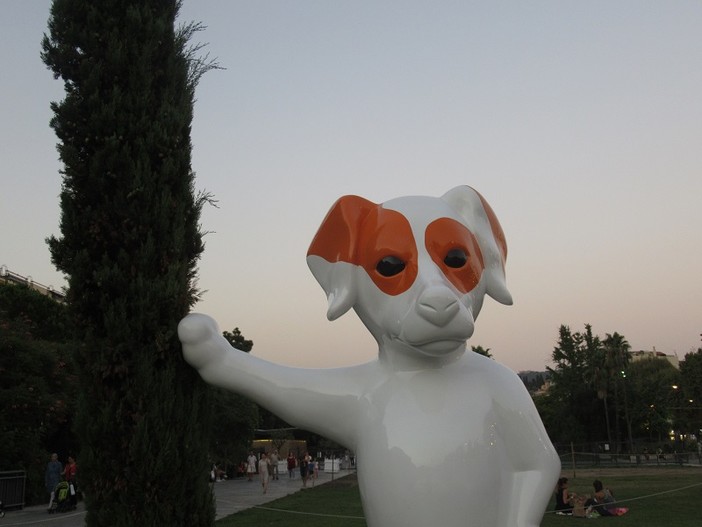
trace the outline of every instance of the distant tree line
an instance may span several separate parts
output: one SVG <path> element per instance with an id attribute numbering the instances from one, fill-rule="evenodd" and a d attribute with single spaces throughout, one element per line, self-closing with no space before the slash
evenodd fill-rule
<path id="1" fill-rule="evenodd" d="M 524 371 L 517 373 L 527 389 L 529 393 L 533 395 L 544 387 L 546 380 L 550 379 L 550 373 L 547 371 L 534 372 L 536 371 Z"/>
<path id="2" fill-rule="evenodd" d="M 608 444 L 613 452 L 639 453 L 651 444 L 678 451 L 694 447 L 702 426 L 702 349 L 686 354 L 678 370 L 664 358 L 651 358 L 631 362 L 630 357 L 630 345 L 624 336 L 618 333 L 607 334 L 602 338 L 594 334 L 588 323 L 582 332 L 574 332 L 566 325 L 560 325 L 557 344 L 552 353 L 553 367 L 549 367 L 550 383 L 548 390 L 534 396 L 535 403 L 553 442 L 557 444 L 591 444 L 593 449 Z"/>
<path id="3" fill-rule="evenodd" d="M 76 448 L 77 442 L 72 430 L 77 398 L 77 376 L 73 354 L 74 347 L 65 306 L 23 285 L 0 284 L 0 400 L 0 470 L 26 470 L 25 500 L 29 503 L 41 502 L 49 497 L 44 490 L 44 471 L 50 452 L 57 452 L 64 461 L 69 452 Z"/>

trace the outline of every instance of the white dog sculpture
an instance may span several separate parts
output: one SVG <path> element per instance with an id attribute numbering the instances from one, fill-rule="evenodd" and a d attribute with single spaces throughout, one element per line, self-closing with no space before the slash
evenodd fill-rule
<path id="1" fill-rule="evenodd" d="M 192 313 L 178 325 L 185 358 L 207 382 L 248 396 L 293 425 L 321 434 L 353 450 L 357 454 L 359 486 L 368 527 L 528 527 L 538 527 L 560 471 L 560 462 L 528 393 L 517 375 L 494 361 L 465 349 L 486 293 L 503 304 L 512 304 L 504 276 L 506 246 L 502 229 L 488 203 L 471 187 L 458 187 L 439 197 L 403 197 L 378 205 L 357 196 L 342 197 L 330 210 L 312 243 L 307 257 L 310 269 L 329 297 L 328 319 L 333 320 L 353 308 L 378 342 L 379 358 L 363 365 L 334 369 L 300 369 L 277 365 L 231 348 L 212 318 Z"/>

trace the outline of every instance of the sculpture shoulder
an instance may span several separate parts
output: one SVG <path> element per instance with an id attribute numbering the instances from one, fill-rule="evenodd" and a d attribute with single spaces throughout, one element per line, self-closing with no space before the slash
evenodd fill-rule
<path id="1" fill-rule="evenodd" d="M 337 371 L 342 376 L 352 380 L 365 392 L 371 387 L 377 384 L 388 377 L 388 373 L 381 365 L 377 359 L 369 362 L 357 365 L 340 368 L 332 371 Z"/>
<path id="2" fill-rule="evenodd" d="M 491 358 L 486 357 L 482 355 L 471 352 L 463 357 L 460 362 L 460 367 L 483 375 L 488 375 L 495 378 L 503 378 L 510 381 L 519 380 L 519 378 L 514 371 Z"/>
<path id="3" fill-rule="evenodd" d="M 514 371 L 490 358 L 476 354 L 461 359 L 460 363 L 461 373 L 475 380 L 485 384 L 491 392 L 504 395 L 513 394 L 523 395 L 527 393 L 522 381 Z"/>

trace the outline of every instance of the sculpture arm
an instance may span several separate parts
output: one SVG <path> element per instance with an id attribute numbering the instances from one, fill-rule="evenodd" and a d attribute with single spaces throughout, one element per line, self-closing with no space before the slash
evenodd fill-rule
<path id="1" fill-rule="evenodd" d="M 531 398 L 520 379 L 510 371 L 511 378 L 500 394 L 506 398 L 499 401 L 501 426 L 511 468 L 512 476 L 505 502 L 506 506 L 502 508 L 505 518 L 499 524 L 504 526 L 535 527 L 539 526 L 560 474 L 560 460 L 549 438 Z"/>
<path id="2" fill-rule="evenodd" d="M 287 367 L 269 362 L 232 348 L 212 318 L 201 314 L 190 314 L 179 323 L 178 332 L 182 344 L 184 359 L 197 369 L 202 378 L 208 383 L 243 395 L 260 404 L 292 425 L 318 433 L 350 448 L 355 448 L 355 436 L 360 388 L 363 375 L 359 368 L 321 369 L 307 369 Z"/>

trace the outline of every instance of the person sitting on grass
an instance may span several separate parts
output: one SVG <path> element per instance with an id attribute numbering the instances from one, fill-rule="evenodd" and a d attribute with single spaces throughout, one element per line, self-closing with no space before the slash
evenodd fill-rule
<path id="1" fill-rule="evenodd" d="M 591 510 L 602 516 L 620 516 L 628 512 L 628 508 L 621 507 L 617 507 L 615 499 L 609 489 L 605 488 L 600 480 L 595 480 L 593 483 L 594 493 L 593 497 L 585 502 L 585 507 L 591 507 Z"/>
<path id="2" fill-rule="evenodd" d="M 555 493 L 556 495 L 556 501 L 555 510 L 557 514 L 561 514 L 571 515 L 573 508 L 573 502 L 574 495 L 568 492 L 568 478 L 562 477 L 558 480 Z"/>

